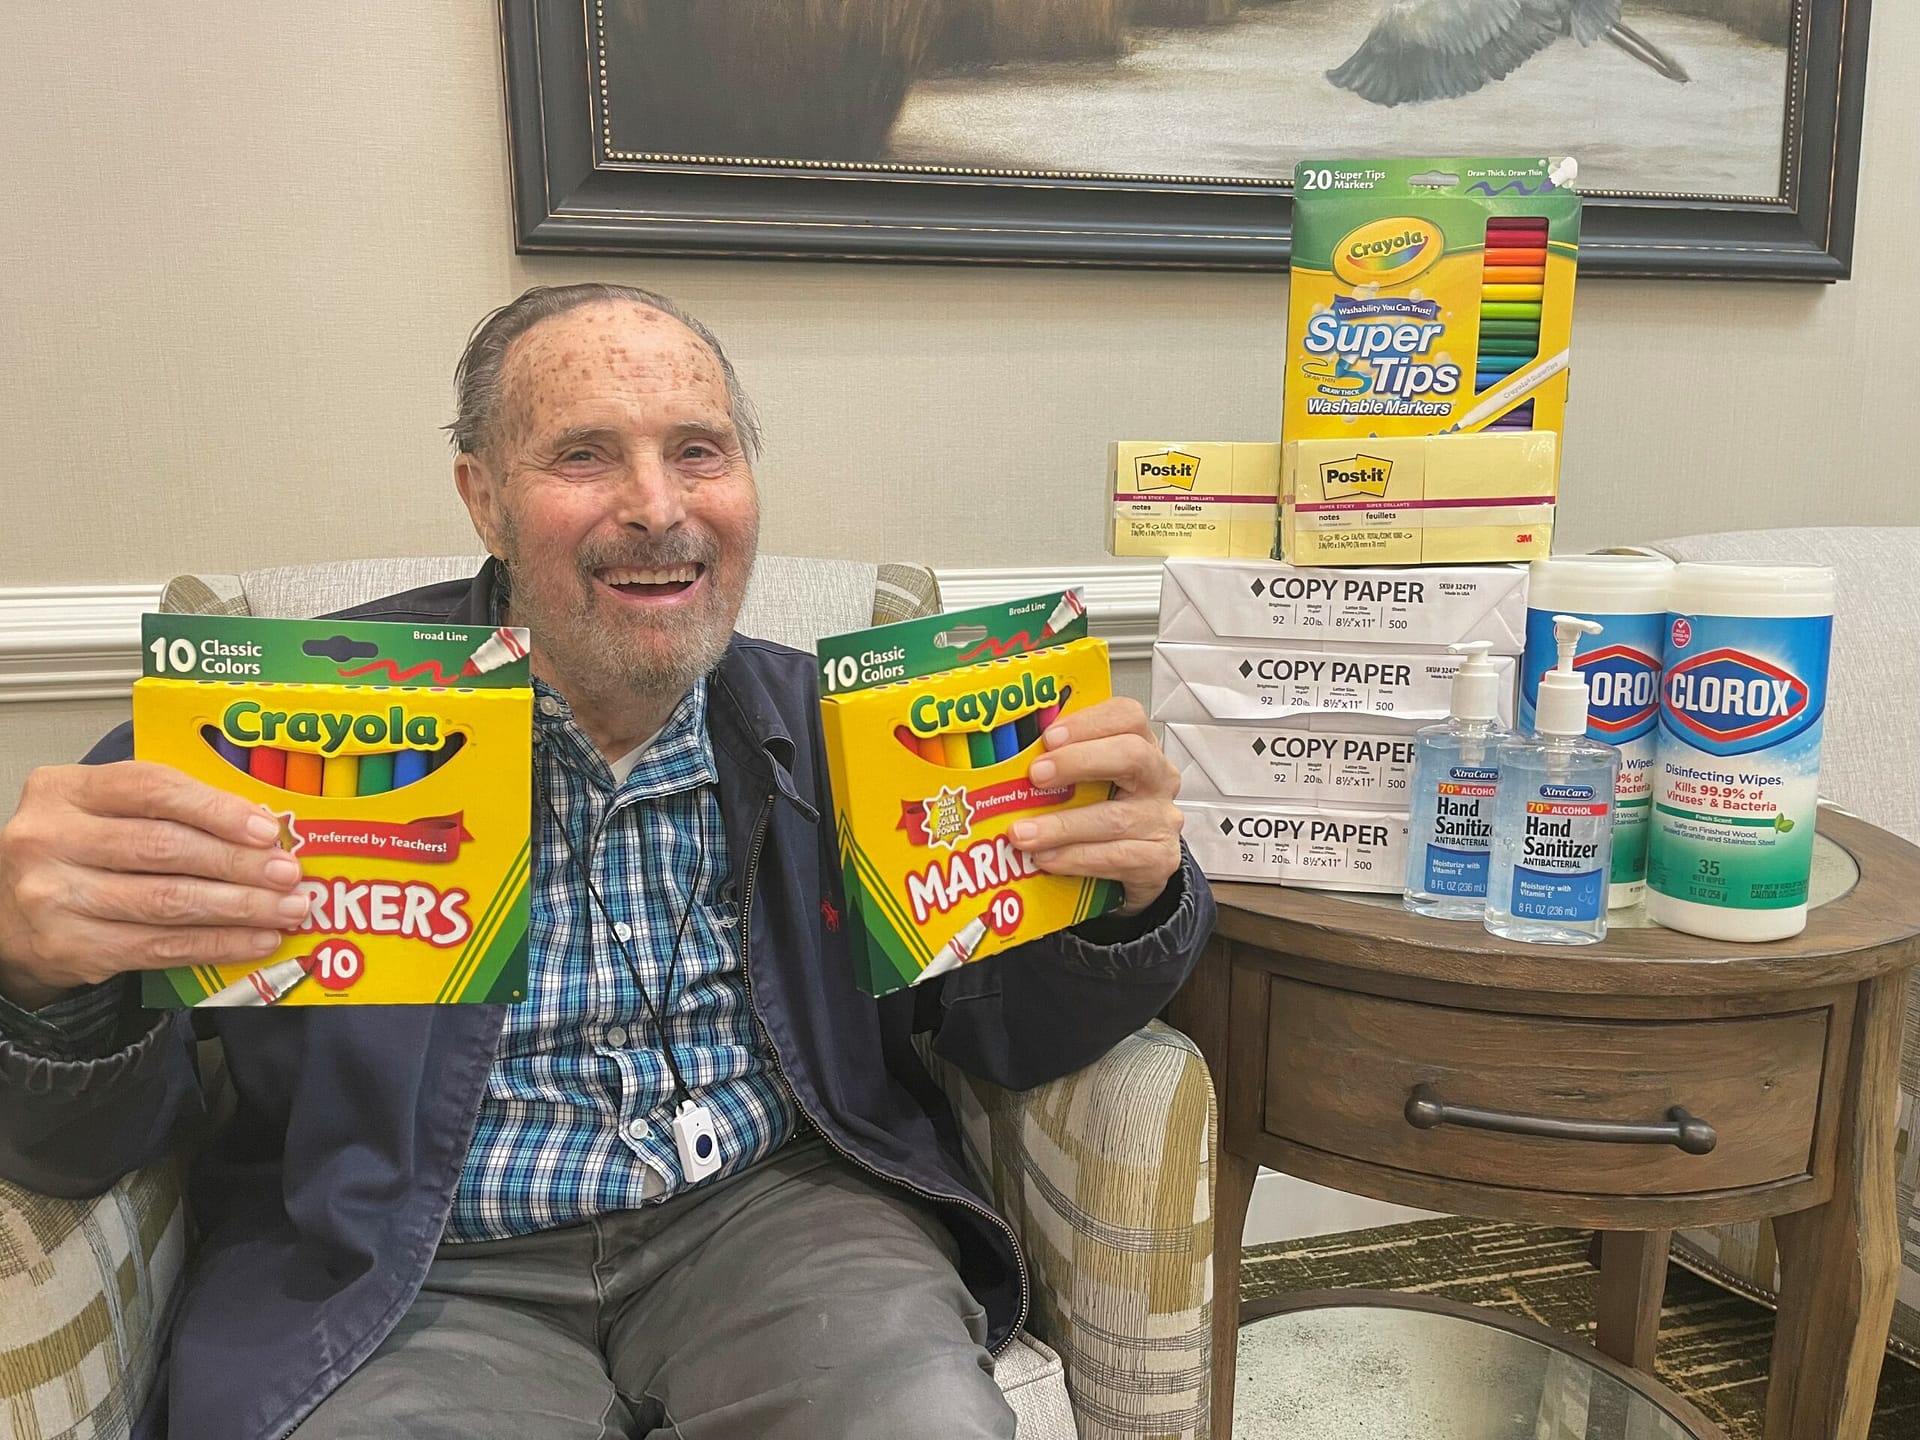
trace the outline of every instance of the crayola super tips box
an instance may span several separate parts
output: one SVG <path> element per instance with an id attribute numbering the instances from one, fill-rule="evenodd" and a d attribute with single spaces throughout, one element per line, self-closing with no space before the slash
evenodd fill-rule
<path id="1" fill-rule="evenodd" d="M 1107 799 L 1111 786 L 1086 784 L 1041 790 L 1028 778 L 1049 724 L 1111 696 L 1106 643 L 1090 637 L 1079 593 L 1071 591 L 891 624 L 820 641 L 822 715 L 857 984 L 879 996 L 1100 914 L 1122 899 L 1116 882 L 1044 873 L 1008 836 L 1016 820 Z"/>
<path id="2" fill-rule="evenodd" d="M 1487 428 L 1529 405 L 1528 429 L 1562 433 L 1581 199 L 1570 186 L 1571 161 L 1454 158 L 1300 162 L 1295 171 L 1288 352 L 1282 432 L 1284 441 L 1428 435 Z"/>
<path id="3" fill-rule="evenodd" d="M 303 865 L 297 892 L 310 901 L 309 919 L 264 961 L 178 967 L 143 975 L 143 1002 L 154 1007 L 512 1002 L 525 996 L 532 769 L 532 695 L 526 631 L 456 625 L 151 614 L 143 617 L 143 673 L 133 692 L 134 756 L 163 763 L 264 806 L 281 820 L 281 842 Z"/>

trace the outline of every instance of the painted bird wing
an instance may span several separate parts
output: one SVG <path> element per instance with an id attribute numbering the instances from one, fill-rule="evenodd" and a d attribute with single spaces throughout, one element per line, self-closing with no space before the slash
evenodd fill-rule
<path id="1" fill-rule="evenodd" d="M 1602 37 L 1621 21 L 1622 0 L 1572 0 L 1569 17 L 1571 34 L 1585 47 Z"/>
<path id="2" fill-rule="evenodd" d="M 1326 74 L 1333 83 L 1375 103 L 1389 106 L 1468 94 L 1505 75 L 1570 31 L 1569 4 L 1593 7 L 1607 0 L 1390 0 L 1366 40 L 1346 62 Z M 1617 12 L 1619 0 L 1610 0 Z"/>

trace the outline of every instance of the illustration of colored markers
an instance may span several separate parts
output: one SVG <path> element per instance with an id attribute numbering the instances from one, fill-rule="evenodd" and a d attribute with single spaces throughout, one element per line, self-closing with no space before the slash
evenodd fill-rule
<path id="1" fill-rule="evenodd" d="M 327 796 L 352 796 L 358 794 L 359 756 L 328 756 L 323 763 L 321 794 Z"/>
<path id="2" fill-rule="evenodd" d="M 396 790 L 421 780 L 429 773 L 431 753 L 423 750 L 411 749 L 394 752 L 392 788 Z"/>
<path id="3" fill-rule="evenodd" d="M 246 749 L 231 740 L 217 726 L 207 725 L 202 728 L 202 736 L 220 756 L 237 769 L 249 771 L 249 761 Z"/>
<path id="4" fill-rule="evenodd" d="M 1481 399 L 1454 428 L 1466 429 L 1499 412 L 1519 398 L 1566 369 L 1570 359 L 1570 351 L 1564 350 L 1515 373 Z"/>
<path id="5" fill-rule="evenodd" d="M 1008 722 L 993 728 L 991 732 L 994 757 L 996 762 L 1013 758 L 1019 751 L 1016 722 Z"/>
<path id="6" fill-rule="evenodd" d="M 1076 588 L 1067 590 L 1045 624 L 1040 638 L 1044 640 L 1061 631 L 1087 610 L 1080 591 Z"/>
<path id="7" fill-rule="evenodd" d="M 319 755 L 300 751 L 288 751 L 285 770 L 285 788 L 293 792 L 317 795 L 322 793 L 323 761 Z"/>
<path id="8" fill-rule="evenodd" d="M 944 752 L 944 762 L 949 768 L 966 769 L 971 767 L 971 754 L 966 734 L 959 732 L 947 732 L 940 737 Z"/>
<path id="9" fill-rule="evenodd" d="M 967 733 L 970 761 L 973 768 L 985 768 L 995 764 L 997 758 L 992 734 L 987 731 L 975 731 Z"/>
<path id="10" fill-rule="evenodd" d="M 987 923 L 984 916 L 971 920 L 931 958 L 921 972 L 911 983 L 916 984 L 965 964 L 987 934 Z"/>
<path id="11" fill-rule="evenodd" d="M 381 752 L 360 756 L 357 791 L 359 795 L 376 795 L 393 789 L 394 752 Z"/>
<path id="12" fill-rule="evenodd" d="M 276 1004 L 309 974 L 301 957 L 283 960 L 251 972 L 197 1003 L 200 1007 L 262 1007 Z"/>
<path id="13" fill-rule="evenodd" d="M 249 751 L 248 762 L 249 773 L 261 783 L 278 788 L 286 788 L 288 752 L 269 746 L 256 746 Z"/>
<path id="14" fill-rule="evenodd" d="M 461 672 L 462 677 L 472 677 L 486 674 L 528 654 L 527 631 L 513 627 L 500 627 L 491 634 L 465 663 Z"/>

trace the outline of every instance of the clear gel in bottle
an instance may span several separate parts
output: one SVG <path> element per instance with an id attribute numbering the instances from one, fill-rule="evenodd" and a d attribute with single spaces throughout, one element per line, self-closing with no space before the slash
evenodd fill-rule
<path id="1" fill-rule="evenodd" d="M 1467 656 L 1453 678 L 1449 720 L 1416 730 L 1405 904 L 1411 912 L 1443 919 L 1482 920 L 1488 885 L 1498 746 L 1517 737 L 1496 719 L 1501 676 L 1488 659 L 1489 641 L 1455 644 L 1449 649 Z"/>
<path id="2" fill-rule="evenodd" d="M 1599 634 L 1602 627 L 1592 620 L 1558 614 L 1553 618 L 1558 661 L 1540 678 L 1533 736 L 1507 741 L 1500 749 L 1490 876 L 1484 922 L 1487 930 L 1505 938 L 1527 942 L 1572 945 L 1594 943 L 1605 938 L 1614 799 L 1621 754 L 1615 747 L 1586 737 L 1589 698 L 1586 678 L 1575 670 L 1573 661 L 1580 634 Z"/>

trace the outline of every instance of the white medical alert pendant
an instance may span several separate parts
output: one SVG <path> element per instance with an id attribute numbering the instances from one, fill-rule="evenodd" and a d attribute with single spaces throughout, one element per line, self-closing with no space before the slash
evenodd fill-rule
<path id="1" fill-rule="evenodd" d="M 683 1102 L 672 1123 L 672 1127 L 685 1183 L 692 1184 L 718 1171 L 721 1162 L 711 1113 L 706 1106 L 689 1099 Z"/>

